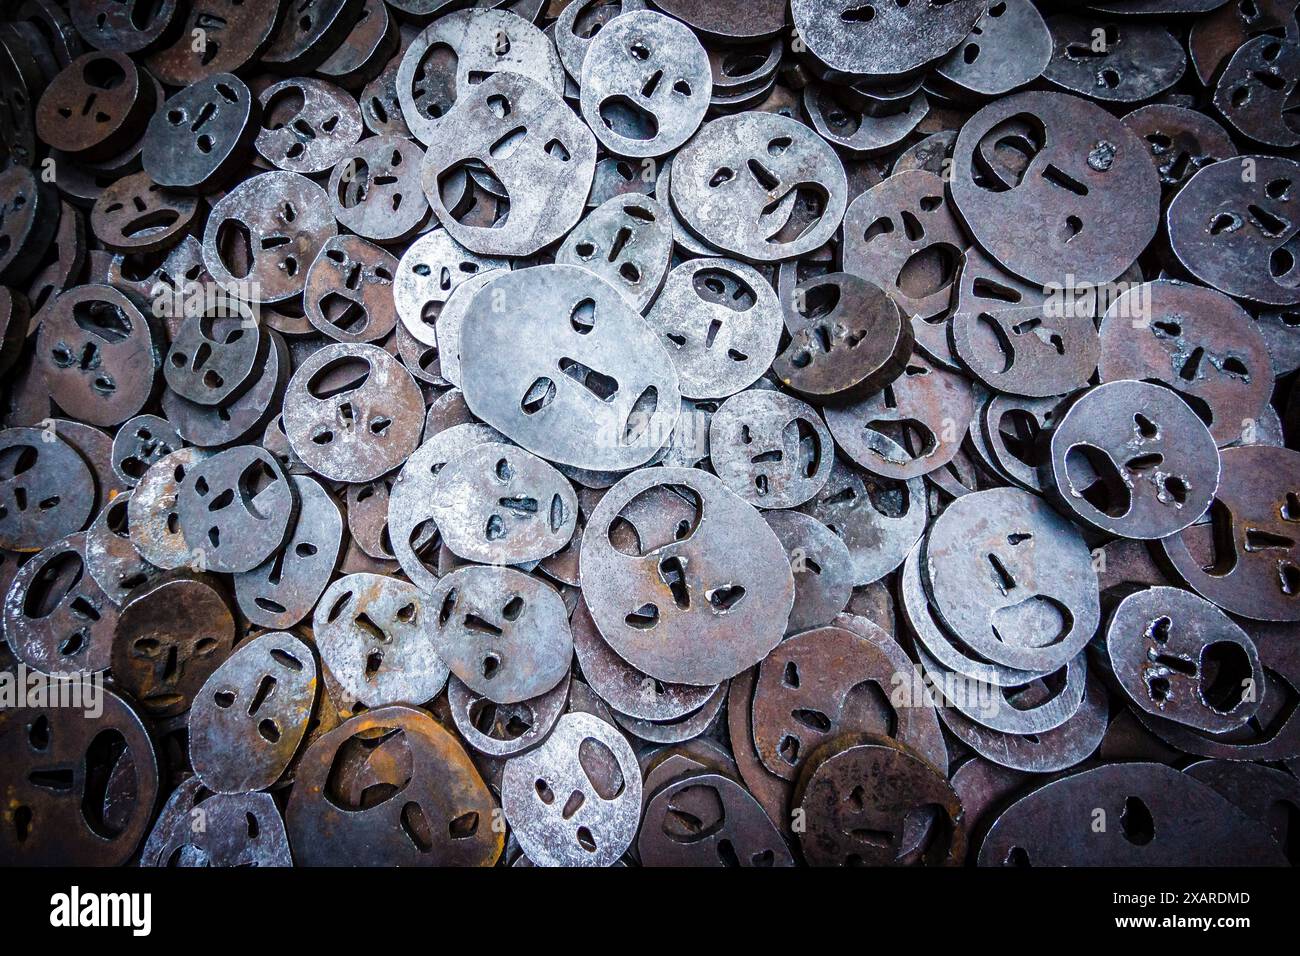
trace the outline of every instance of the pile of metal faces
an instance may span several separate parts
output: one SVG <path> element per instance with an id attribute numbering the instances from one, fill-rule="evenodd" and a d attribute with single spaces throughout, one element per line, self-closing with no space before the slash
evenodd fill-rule
<path id="1" fill-rule="evenodd" d="M 1300 838 L 1300 163 L 1300 24 L 1285 0 L 551 0 L 13 0 L 0 27 L 0 374 L 0 585 L 5 643 L 0 681 L 0 860 L 6 864 L 640 866 L 1293 864 Z"/>

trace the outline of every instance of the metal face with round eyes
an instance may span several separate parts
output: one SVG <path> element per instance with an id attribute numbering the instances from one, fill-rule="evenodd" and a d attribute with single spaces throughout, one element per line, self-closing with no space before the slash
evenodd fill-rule
<path id="1" fill-rule="evenodd" d="M 284 548 L 250 571 L 235 575 L 233 579 L 235 598 L 243 615 L 258 626 L 274 629 L 288 628 L 307 618 L 337 566 L 341 555 L 344 529 L 342 512 L 335 500 L 314 478 L 295 474 L 289 478 L 297 495 L 298 511 L 293 530 Z"/>
<path id="2" fill-rule="evenodd" d="M 159 789 L 158 763 L 149 731 L 127 703 L 109 688 L 93 689 L 83 684 L 68 687 L 70 695 L 98 693 L 102 698 L 102 712 L 93 715 L 81 707 L 20 708 L 9 710 L 0 727 L 0 749 L 8 780 L 6 826 L 0 829 L 0 862 L 7 866 L 122 866 L 134 855 L 152 820 Z"/>
<path id="3" fill-rule="evenodd" d="M 241 69 L 265 46 L 277 24 L 281 8 L 279 4 L 249 4 L 241 0 L 192 0 L 180 14 L 184 22 L 181 32 L 173 43 L 149 54 L 145 62 L 151 73 L 169 86 L 184 87 L 219 73 L 233 73 Z M 203 29 L 206 42 L 195 49 L 195 29 Z"/>
<path id="4" fill-rule="evenodd" d="M 1266 688 L 1265 675 L 1253 641 L 1222 610 L 1192 593 L 1173 587 L 1153 587 L 1127 596 L 1114 610 L 1106 629 L 1106 650 L 1117 681 L 1136 705 L 1147 712 L 1210 733 L 1224 734 L 1246 723 L 1258 710 Z"/>
<path id="5" fill-rule="evenodd" d="M 934 68 L 934 75 L 968 94 L 987 96 L 1002 95 L 1037 79 L 1043 72 L 1052 56 L 1053 38 L 1042 16 L 1030 0 L 997 0 L 981 13 L 969 36 Z"/>
<path id="6" fill-rule="evenodd" d="M 47 547 L 67 535 L 83 529 L 91 517 L 95 498 L 95 478 L 86 462 L 69 443 L 54 434 L 54 441 L 47 441 L 43 430 L 36 428 L 13 428 L 0 431 L 0 548 L 18 551 L 35 551 Z"/>
<path id="7" fill-rule="evenodd" d="M 801 510 L 821 522 L 847 545 L 852 568 L 852 583 L 856 588 L 877 581 L 899 566 L 925 529 L 927 518 L 926 494 L 920 477 L 902 481 L 859 471 L 836 458 L 826 484 Z"/>
<path id="8" fill-rule="evenodd" d="M 723 403 L 712 417 L 709 426 L 710 460 L 718 477 L 738 496 L 759 508 L 786 508 L 799 506 L 817 494 L 829 479 L 834 447 L 830 432 L 815 409 L 798 399 L 775 390 L 758 388 L 736 394 Z"/>
<path id="9" fill-rule="evenodd" d="M 117 252 L 156 252 L 168 248 L 193 227 L 200 210 L 199 200 L 194 197 L 164 189 L 152 181 L 147 173 L 141 172 L 121 178 L 103 190 L 92 208 L 90 220 L 95 236 L 108 248 Z"/>
<path id="10" fill-rule="evenodd" d="M 844 406 L 825 406 L 826 422 L 841 451 L 866 470 L 890 478 L 905 480 L 928 474 L 952 461 L 959 451 L 974 412 L 974 400 L 970 384 L 964 377 L 931 364 L 914 352 L 902 374 L 873 395 Z"/>
<path id="11" fill-rule="evenodd" d="M 246 304 L 211 286 L 206 297 L 205 308 L 186 317 L 174 337 L 163 367 L 164 378 L 171 391 L 190 402 L 207 406 L 229 406 L 257 381 L 270 347 L 270 340 L 263 336 L 250 308 Z"/>
<path id="12" fill-rule="evenodd" d="M 819 64 L 832 73 L 881 78 L 887 78 L 910 72 L 944 57 L 966 38 L 984 11 L 984 5 L 974 0 L 957 0 L 941 4 L 932 2 L 913 4 L 882 3 L 874 6 L 861 4 L 858 0 L 792 0 L 791 9 L 795 28 L 810 54 Z"/>
<path id="13" fill-rule="evenodd" d="M 132 489 L 155 462 L 183 446 L 184 442 L 169 421 L 154 415 L 139 415 L 123 423 L 113 440 L 111 456 L 113 474 L 123 487 Z"/>
<path id="14" fill-rule="evenodd" d="M 918 126 L 929 112 L 929 105 L 924 93 L 918 93 L 900 104 L 881 109 L 878 115 L 855 109 L 841 88 L 824 83 L 811 83 L 804 87 L 802 101 L 814 129 L 825 139 L 847 155 L 857 159 L 882 153 L 902 143 Z"/>
<path id="15" fill-rule="evenodd" d="M 1163 279 L 1132 288 L 1111 303 L 1101 327 L 1100 381 L 1135 379 L 1158 383 L 1176 392 L 1207 425 L 1221 446 L 1240 439 L 1259 420 L 1273 391 L 1274 379 L 1267 344 L 1246 311 L 1226 295 L 1203 287 Z"/>
<path id="16" fill-rule="evenodd" d="M 283 545 L 291 532 L 297 511 L 296 495 L 277 459 L 261 447 L 248 445 L 230 448 L 194 465 L 185 475 L 178 490 L 176 502 L 181 532 L 191 552 L 199 552 L 206 569 L 231 574 L 253 569 Z"/>
<path id="17" fill-rule="evenodd" d="M 975 247 L 967 250 L 961 265 L 954 306 L 947 328 L 951 350 L 947 353 L 987 386 L 1001 392 L 1037 397 L 1061 395 L 1087 384 L 1096 368 L 1101 348 L 1094 319 L 1095 297 L 1084 299 L 1061 294 L 1060 284 L 1046 290 L 1008 274 Z"/>
<path id="18" fill-rule="evenodd" d="M 472 251 L 487 256 L 529 256 L 566 234 L 580 218 L 594 178 L 596 138 L 556 92 L 522 74 L 496 73 L 471 88 L 460 99 L 455 113 L 428 138 L 422 185 L 432 211 L 452 237 Z"/>
<path id="19" fill-rule="evenodd" d="M 1230 612 L 1261 621 L 1300 621 L 1300 501 L 1295 484 L 1300 454 L 1289 449 L 1263 445 L 1248 445 L 1221 449 L 1222 473 L 1213 503 L 1203 517 L 1183 531 L 1160 541 L 1161 550 L 1179 579 L 1203 597 Z"/>
<path id="20" fill-rule="evenodd" d="M 1235 130 L 1250 140 L 1281 149 L 1288 149 L 1300 145 L 1300 124 L 1295 121 L 1290 105 L 1294 101 L 1300 81 L 1300 41 L 1272 36 L 1258 36 L 1244 43 L 1233 55 L 1219 78 L 1213 97 L 1213 104 Z"/>
<path id="21" fill-rule="evenodd" d="M 1052 57 L 1041 74 L 1049 82 L 1070 92 L 1105 102 L 1131 103 L 1148 100 L 1172 86 L 1180 79 L 1187 66 L 1187 57 L 1179 40 L 1164 25 L 1129 21 L 1121 22 L 1058 12 L 1046 19 L 1053 41 Z"/>
<path id="22" fill-rule="evenodd" d="M 129 534 L 129 506 L 130 492 L 122 492 L 112 499 L 87 530 L 83 553 L 87 571 L 112 602 L 121 607 L 131 592 L 156 578 L 162 570 L 147 562 L 134 547 Z"/>
<path id="23" fill-rule="evenodd" d="M 1123 123 L 1145 142 L 1166 193 L 1176 192 L 1197 172 L 1205 166 L 1237 155 L 1237 148 L 1223 128 L 1211 117 L 1188 108 L 1158 103 L 1134 109 L 1123 117 Z"/>
<path id="24" fill-rule="evenodd" d="M 348 150 L 333 168 L 327 190 L 333 214 L 343 226 L 363 236 L 381 243 L 403 242 L 420 230 L 428 220 L 429 211 L 420 180 L 424 151 L 408 139 L 393 134 L 369 137 Z"/>
<path id="25" fill-rule="evenodd" d="M 439 347 L 441 353 L 455 351 L 434 329 L 453 292 L 473 279 L 481 282 L 485 274 L 511 268 L 509 260 L 495 257 L 483 257 L 471 252 L 455 240 L 445 228 L 435 228 L 416 239 L 401 256 L 393 288 L 393 299 L 398 316 L 406 330 L 421 344 Z"/>
<path id="26" fill-rule="evenodd" d="M 437 696 L 445 685 L 449 671 L 434 647 L 436 604 L 415 586 L 393 577 L 367 572 L 342 576 L 327 589 L 316 606 L 312 627 L 324 665 L 349 699 L 371 708 L 397 703 L 421 704 Z"/>
<path id="27" fill-rule="evenodd" d="M 670 190 L 673 205 L 687 227 L 715 247 L 761 263 L 800 256 L 822 246 L 839 227 L 847 202 L 847 182 L 841 162 L 830 145 L 799 121 L 772 113 L 747 112 L 710 121 L 675 155 Z"/>
<path id="28" fill-rule="evenodd" d="M 380 341 L 392 331 L 398 320 L 392 292 L 399 261 L 390 253 L 356 235 L 342 235 L 329 238 L 311 264 L 304 289 L 304 311 L 312 326 L 335 340 L 351 344 Z"/>
<path id="29" fill-rule="evenodd" d="M 823 627 L 789 637 L 762 662 L 754 689 L 752 719 L 755 750 L 769 771 L 787 780 L 795 780 L 810 757 L 821 745 L 843 734 L 872 733 L 895 739 L 924 756 L 931 765 L 946 768 L 947 756 L 936 716 L 930 706 L 896 707 L 889 702 L 898 682 L 896 671 L 910 680 L 914 667 L 898 647 L 886 648 L 893 640 L 881 630 L 872 628 L 874 640 L 868 640 L 840 627 Z"/>
<path id="30" fill-rule="evenodd" d="M 287 834 L 274 798 L 268 793 L 215 794 L 206 789 L 197 776 L 191 776 L 180 784 L 167 800 L 143 848 L 140 863 L 141 867 L 288 867 L 293 865 Z M 204 820 L 201 828 L 194 826 L 198 819 Z"/>
<path id="31" fill-rule="evenodd" d="M 953 501 L 936 519 L 924 544 L 922 571 L 937 616 L 952 634 L 975 653 L 996 662 L 1024 670 L 1054 670 L 1064 665 L 1093 637 L 1100 615 L 1097 575 L 1089 551 L 1079 531 L 1035 496 L 1020 489 L 1000 488 L 968 494 Z"/>
<path id="32" fill-rule="evenodd" d="M 480 753 L 493 757 L 509 757 L 532 748 L 545 739 L 564 710 L 568 701 L 570 682 L 567 675 L 554 688 L 534 698 L 510 704 L 498 704 L 471 690 L 459 678 L 452 677 L 448 686 L 448 706 L 457 729 L 468 744 Z"/>
<path id="33" fill-rule="evenodd" d="M 294 77 L 267 87 L 260 95 L 261 125 L 255 140 L 256 149 L 268 162 L 285 171 L 307 175 L 322 173 L 344 160 L 356 145 L 363 131 L 363 121 L 357 104 L 346 92 L 326 81 Z"/>
<path id="34" fill-rule="evenodd" d="M 754 384 L 772 363 L 779 347 L 782 325 L 780 304 L 771 286 L 753 266 L 725 258 L 701 258 L 681 263 L 670 272 L 646 318 L 672 359 L 683 396 L 694 399 L 723 398 Z"/>
<path id="35" fill-rule="evenodd" d="M 446 135 L 463 122 L 468 111 L 452 108 L 479 101 L 474 87 L 489 82 L 495 74 L 510 73 L 547 89 L 558 97 L 565 89 L 564 69 L 554 46 L 543 32 L 523 19 L 507 11 L 475 9 L 455 11 L 439 17 L 410 43 L 398 69 L 396 86 L 403 117 L 413 136 L 435 153 L 435 143 L 456 141 Z M 511 126 L 524 117 L 532 118 L 532 111 L 520 103 Z"/>
<path id="36" fill-rule="evenodd" d="M 512 445 L 494 442 L 475 444 L 450 461 L 436 477 L 428 501 L 429 512 L 446 546 L 461 559 L 484 564 L 515 565 L 540 560 L 562 549 L 573 536 L 578 512 L 577 498 L 567 479 L 542 459 Z"/>
<path id="37" fill-rule="evenodd" d="M 309 179 L 291 172 L 274 171 L 255 176 L 239 184 L 214 205 L 207 222 L 203 244 L 204 265 L 215 280 L 233 295 L 267 304 L 284 301 L 302 292 L 309 267 L 327 240 L 338 232 L 324 190 Z"/>
<path id="38" fill-rule="evenodd" d="M 187 442 L 204 447 L 224 446 L 241 441 L 249 442 L 260 437 L 279 409 L 289 375 L 290 355 L 283 338 L 269 327 L 263 327 L 261 336 L 269 341 L 264 363 L 256 379 L 240 397 L 225 407 L 199 405 L 182 398 L 170 389 L 163 392 L 161 403 L 164 413 Z"/>
<path id="39" fill-rule="evenodd" d="M 551 264 L 499 275 L 480 289 L 469 305 L 459 342 L 461 385 L 473 414 L 532 452 L 555 463 L 595 470 L 622 470 L 644 464 L 665 444 L 680 413 L 679 383 L 670 358 L 651 329 L 616 290 L 585 269 Z"/>
<path id="40" fill-rule="evenodd" d="M 113 643 L 111 664 L 115 678 L 147 715 L 157 718 L 176 716 L 189 709 L 201 686 L 235 649 L 236 625 L 225 593 L 215 578 L 205 575 L 177 572 L 153 578 L 133 591 L 123 605 Z"/>
<path id="41" fill-rule="evenodd" d="M 31 558 L 17 570 L 4 601 L 4 630 L 10 650 L 21 663 L 42 674 L 98 673 L 108 668 L 119 611 L 86 569 L 84 532 L 69 535 Z"/>
<path id="42" fill-rule="evenodd" d="M 180 6 L 177 0 L 72 0 L 70 8 L 71 21 L 85 42 L 96 49 L 126 53 L 135 53 L 154 46 L 167 35 Z"/>
<path id="43" fill-rule="evenodd" d="M 583 118 L 611 154 L 634 157 L 654 157 L 671 152 L 686 142 L 702 123 L 713 92 L 711 68 L 703 46 L 693 32 L 681 22 L 651 10 L 637 10 L 615 17 L 589 43 L 582 63 L 580 105 Z"/>
<path id="44" fill-rule="evenodd" d="M 810 866 L 872 866 L 915 862 L 926 866 L 957 865 L 965 858 L 967 831 L 962 804 L 944 776 L 911 750 L 891 739 L 870 735 L 846 735 L 828 743 L 809 758 L 793 795 L 792 807 L 802 811 L 807 827 L 797 836 L 805 859 Z M 922 808 L 936 808 L 941 817 L 935 838 L 915 860 L 906 860 L 908 819 Z"/>
<path id="45" fill-rule="evenodd" d="M 1209 787 L 1186 774 L 1158 763 L 1128 762 L 1099 767 L 1053 781 L 1022 798 L 999 815 L 981 844 L 978 859 L 979 866 L 1186 866 L 1285 865 L 1285 858 L 1265 826 L 1251 819 Z M 1077 819 L 1094 819 L 1099 810 L 1111 824 L 1091 838 L 1060 840 L 1059 834 L 1079 831 Z"/>
<path id="46" fill-rule="evenodd" d="M 378 346 L 335 344 L 320 349 L 298 368 L 286 389 L 283 415 L 284 427 L 294 452 L 315 472 L 334 481 L 359 482 L 372 480 L 399 467 L 419 443 L 424 403 L 419 387 L 398 360 Z"/>
<path id="47" fill-rule="evenodd" d="M 189 757 L 196 773 L 206 788 L 218 793 L 243 793 L 268 788 L 282 776 L 303 741 L 316 701 L 318 681 L 316 660 L 310 647 L 287 632 L 270 632 L 245 642 L 210 675 L 195 697 L 188 721 Z"/>
<path id="48" fill-rule="evenodd" d="M 286 823 L 298 865 L 369 865 L 492 866 L 501 854 L 505 835 L 490 826 L 497 803 L 457 739 L 423 711 L 404 706 L 389 706 L 355 717 L 312 742 L 299 762 L 286 811 Z M 331 833 L 329 841 L 317 838 L 322 831 Z"/>
<path id="49" fill-rule="evenodd" d="M 537 748 L 507 761 L 501 781 L 502 809 L 526 856 L 538 866 L 609 866 L 617 862 L 635 838 L 642 806 L 642 776 L 636 757 L 625 737 L 603 720 L 586 713 L 568 713 L 560 718 L 550 736 Z"/>
<path id="50" fill-rule="evenodd" d="M 852 273 L 839 272 L 814 277 L 793 288 L 791 308 L 785 315 L 791 338 L 785 350 L 773 361 L 773 369 L 783 383 L 813 401 L 840 400 L 879 390 L 902 374 L 914 347 L 914 323 L 901 313 L 897 304 L 881 288 Z"/>
<path id="51" fill-rule="evenodd" d="M 843 610 L 850 600 L 856 575 L 853 560 L 845 543 L 833 532 L 819 521 L 807 514 L 794 511 L 769 511 L 764 514 L 765 520 L 778 537 L 790 558 L 795 584 L 795 599 L 787 625 L 787 633 L 794 633 L 829 624 Z"/>
<path id="52" fill-rule="evenodd" d="M 144 169 L 150 180 L 163 188 L 178 191 L 204 193 L 227 182 L 248 157 L 258 108 L 247 85 L 234 74 L 216 73 L 186 87 L 166 101 L 149 122 L 141 155 Z"/>
<path id="53" fill-rule="evenodd" d="M 565 239 L 555 256 L 556 263 L 579 266 L 591 271 L 619 290 L 637 312 L 645 312 L 662 287 L 669 267 L 673 243 L 672 227 L 666 211 L 658 202 L 647 196 L 629 194 L 614 197 L 588 214 Z"/>
<path id="54" fill-rule="evenodd" d="M 510 568 L 470 565 L 441 577 L 426 599 L 432 622 L 432 644 L 454 674 L 472 690 L 497 703 L 508 704 L 534 698 L 552 689 L 568 672 L 572 658 L 573 644 L 567 611 L 560 595 L 546 582 Z"/>
<path id="55" fill-rule="evenodd" d="M 1170 246 L 1181 264 L 1196 278 L 1229 295 L 1271 305 L 1293 305 L 1300 300 L 1300 162 L 1274 156 L 1242 156 L 1212 164 L 1197 172 L 1171 202 L 1166 216 Z M 1241 175 L 1247 167 L 1254 172 L 1249 178 Z"/>
<path id="56" fill-rule="evenodd" d="M 156 87 L 127 55 L 119 52 L 94 51 L 77 58 L 57 75 L 42 92 L 35 116 L 36 132 L 42 142 L 86 162 L 104 161 L 120 154 L 134 141 L 157 105 Z"/>
<path id="57" fill-rule="evenodd" d="M 113 426 L 139 413 L 154 394 L 161 357 L 159 335 L 141 310 L 121 292 L 103 285 L 83 285 L 65 291 L 40 312 L 36 353 L 52 398 L 65 413 L 87 424 Z"/>
<path id="58" fill-rule="evenodd" d="M 389 542 L 393 554 L 410 580 L 426 591 L 432 589 L 439 576 L 435 561 L 441 542 L 430 505 L 437 476 L 447 463 L 458 458 L 476 444 L 500 442 L 502 435 L 486 425 L 467 422 L 440 430 L 412 453 L 402 467 L 389 496 L 387 522 Z"/>
<path id="59" fill-rule="evenodd" d="M 1141 539 L 1159 539 L 1186 528 L 1203 515 L 1213 499 L 1220 475 L 1219 454 L 1213 437 L 1184 401 L 1168 390 L 1147 382 L 1113 381 L 1084 393 L 1058 420 L 1050 438 L 1049 463 L 1044 466 L 1043 484 L 1067 513 L 1100 530 L 1123 537 Z"/>
<path id="60" fill-rule="evenodd" d="M 608 491 L 588 518 L 580 558 L 583 592 L 594 620 L 613 650 L 635 667 L 660 680 L 699 685 L 717 684 L 761 660 L 781 640 L 794 598 L 793 574 L 782 544 L 754 508 L 729 490 L 722 481 L 700 470 L 664 467 L 633 472 Z"/>
<path id="61" fill-rule="evenodd" d="M 146 561 L 166 571 L 197 563 L 197 557 L 187 545 L 179 521 L 180 512 L 178 502 L 179 489 L 187 474 L 214 453 L 201 448 L 184 447 L 164 457 L 149 467 L 134 489 L 128 507 L 128 525 L 131 542 Z"/>
<path id="62" fill-rule="evenodd" d="M 1158 224 L 1160 193 L 1158 177 L 1142 143 L 1127 127 L 1096 104 L 1065 94 L 1050 92 L 1027 92 L 1012 95 L 984 107 L 962 127 L 953 150 L 953 176 L 949 187 L 958 215 L 981 248 L 1012 274 L 1035 284 L 1061 283 L 1068 273 L 1078 281 L 1109 282 L 1126 270 L 1154 236 Z"/>
<path id="63" fill-rule="evenodd" d="M 561 11 L 551 32 L 558 54 L 567 73 L 575 80 L 580 81 L 582 76 L 582 66 L 588 50 L 598 33 L 613 20 L 623 14 L 645 9 L 645 0 L 574 0 Z"/>
<path id="64" fill-rule="evenodd" d="M 583 675 L 594 692 L 612 708 L 619 713 L 638 720 L 660 722 L 677 720 L 698 711 L 713 697 L 717 686 L 696 686 L 660 681 L 650 677 L 621 658 L 608 644 L 600 633 L 585 604 L 580 602 L 571 619 L 574 648 Z"/>
<path id="65" fill-rule="evenodd" d="M 844 222 L 843 270 L 860 276 L 888 292 L 905 315 L 922 320 L 947 312 L 962 253 L 968 245 L 945 199 L 943 181 L 934 174 L 918 169 L 895 174 L 857 197 L 846 212 Z"/>
<path id="66" fill-rule="evenodd" d="M 736 781 L 719 773 L 703 772 L 684 775 L 664 785 L 647 801 L 637 846 L 642 866 L 744 866 L 764 868 L 794 866 L 794 860 L 782 836 L 756 799 Z"/>
<path id="67" fill-rule="evenodd" d="M 59 218 L 50 214 L 58 202 L 57 195 L 49 185 L 38 180 L 31 170 L 16 166 L 0 172 L 0 232 L 0 282 L 14 284 L 22 282 L 40 267 L 56 234 Z M 6 331 L 5 340 L 8 346 L 12 332 Z M 11 316 L 12 328 L 17 328 Z"/>

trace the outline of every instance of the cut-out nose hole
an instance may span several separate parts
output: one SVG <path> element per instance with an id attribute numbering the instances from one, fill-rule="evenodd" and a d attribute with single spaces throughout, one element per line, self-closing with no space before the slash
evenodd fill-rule
<path id="1" fill-rule="evenodd" d="M 1125 800 L 1121 816 L 1122 833 L 1127 841 L 1137 846 L 1145 846 L 1154 839 L 1154 821 L 1150 810 L 1140 798 L 1130 795 Z"/>

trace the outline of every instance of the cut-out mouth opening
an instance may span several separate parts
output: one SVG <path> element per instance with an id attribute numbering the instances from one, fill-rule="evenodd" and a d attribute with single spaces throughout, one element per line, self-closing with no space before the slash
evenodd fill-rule
<path id="1" fill-rule="evenodd" d="M 1038 649 L 1054 646 L 1066 638 L 1073 630 L 1074 616 L 1066 606 L 1054 598 L 1041 594 L 1031 596 L 1021 601 L 996 609 L 991 616 L 992 630 L 999 641 L 1010 646 Z"/>
<path id="2" fill-rule="evenodd" d="M 1033 114 L 1023 113 L 1006 119 L 992 127 L 981 139 L 972 154 L 970 174 L 976 185 L 991 192 L 1005 192 L 1020 185 L 1033 160 L 1046 145 L 1046 131 L 1043 122 Z"/>
<path id="3" fill-rule="evenodd" d="M 477 160 L 465 160 L 448 167 L 437 177 L 439 194 L 448 214 L 460 225 L 476 228 L 501 228 L 507 223 L 511 208 L 511 201 L 508 189 L 494 173 Z"/>
<path id="4" fill-rule="evenodd" d="M 605 127 L 616 135 L 626 139 L 645 142 L 652 140 L 658 135 L 660 124 L 656 115 L 625 95 L 620 94 L 608 97 L 599 104 L 598 114 Z"/>
<path id="5" fill-rule="evenodd" d="M 1130 512 L 1132 501 L 1132 492 L 1116 464 L 1106 452 L 1094 446 L 1082 443 L 1070 447 L 1066 454 L 1065 461 L 1067 482 L 1074 494 L 1103 515 L 1115 519 L 1121 518 Z"/>

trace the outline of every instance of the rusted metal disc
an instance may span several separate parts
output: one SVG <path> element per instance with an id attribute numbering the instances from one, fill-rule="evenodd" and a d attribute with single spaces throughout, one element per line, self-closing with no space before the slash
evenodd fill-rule
<path id="1" fill-rule="evenodd" d="M 94 51 L 79 57 L 61 71 L 42 93 L 36 112 L 36 131 L 42 142 L 86 161 L 101 161 L 117 155 L 138 137 L 140 128 L 153 112 L 158 98 L 154 86 L 127 55 L 120 52 Z"/>
<path id="2" fill-rule="evenodd" d="M 178 19 L 184 19 L 182 31 L 170 45 L 149 54 L 145 62 L 151 73 L 170 86 L 184 87 L 220 72 L 233 73 L 241 69 L 265 46 L 279 18 L 283 3 L 248 4 L 237 0 L 191 0 Z M 203 31 L 196 38 L 195 30 Z"/>
<path id="3" fill-rule="evenodd" d="M 452 677 L 448 687 L 448 704 L 457 729 L 468 744 L 480 753 L 493 757 L 508 757 L 532 748 L 547 737 L 567 704 L 570 685 L 569 679 L 564 679 L 552 689 L 534 698 L 509 704 L 499 704 L 471 690 L 458 678 Z"/>
<path id="4" fill-rule="evenodd" d="M 1187 58 L 1181 43 L 1163 24 L 1131 21 L 1120 23 L 1110 20 L 1058 12 L 1046 19 L 1054 46 L 1051 59 L 1042 74 L 1049 82 L 1066 90 L 1101 101 L 1127 103 L 1147 100 L 1174 85 L 1185 71 Z"/>
<path id="5" fill-rule="evenodd" d="M 1300 125 L 1294 122 L 1288 104 L 1293 100 L 1299 80 L 1296 75 L 1300 67 L 1300 42 L 1262 35 L 1246 41 L 1231 57 L 1219 78 L 1213 99 L 1216 108 L 1236 131 L 1251 140 L 1280 149 L 1292 148 L 1300 144 Z"/>
<path id="6" fill-rule="evenodd" d="M 141 853 L 140 866 L 215 867 L 292 867 L 292 857 L 284 824 L 273 797 L 265 793 L 219 794 L 208 791 L 197 776 L 191 776 L 171 793 Z"/>
<path id="7" fill-rule="evenodd" d="M 704 772 L 684 775 L 660 788 L 647 802 L 637 847 L 643 866 L 744 866 L 761 867 L 794 866 L 794 860 L 783 838 L 756 800 L 737 782 L 721 774 Z"/>
<path id="8" fill-rule="evenodd" d="M 768 511 L 763 518 L 777 535 L 790 558 L 795 584 L 795 599 L 787 625 L 788 632 L 794 633 L 829 624 L 848 605 L 856 575 L 853 561 L 846 544 L 821 522 L 805 513 L 793 511 Z"/>
<path id="9" fill-rule="evenodd" d="M 345 343 L 376 342 L 388 335 L 396 325 L 397 315 L 393 301 L 393 285 L 399 261 L 390 253 L 358 236 L 341 235 L 331 237 L 320 250 L 309 269 L 304 290 L 304 308 L 310 325 L 332 338 Z"/>
<path id="10" fill-rule="evenodd" d="M 807 828 L 797 835 L 804 858 L 811 866 L 845 866 L 888 865 L 902 863 L 906 818 L 924 805 L 939 808 L 939 833 L 916 862 L 925 865 L 957 865 L 964 861 L 966 849 L 966 825 L 960 800 L 942 775 L 926 762 L 895 741 L 870 735 L 846 735 L 828 742 L 808 760 L 793 797 L 793 807 L 803 811 Z"/>
<path id="11" fill-rule="evenodd" d="M 313 741 L 299 762 L 286 811 L 286 825 L 298 865 L 390 865 L 399 860 L 406 865 L 447 866 L 493 866 L 502 852 L 505 834 L 492 826 L 496 802 L 458 741 L 425 712 L 404 706 L 389 706 L 358 715 Z"/>
<path id="12" fill-rule="evenodd" d="M 50 186 L 38 180 L 31 170 L 15 165 L 0 173 L 0 234 L 0 282 L 17 284 L 26 279 L 39 268 L 55 236 L 58 222 L 50 213 L 57 199 Z M 10 334 L 6 331 L 6 344 Z"/>
<path id="13" fill-rule="evenodd" d="M 212 286 L 208 297 L 210 304 L 186 317 L 173 337 L 163 368 L 164 377 L 170 390 L 182 399 L 204 406 L 229 406 L 256 382 L 265 363 L 270 341 L 262 335 L 259 326 L 247 305 Z"/>
<path id="14" fill-rule="evenodd" d="M 84 527 L 91 517 L 95 498 L 95 479 L 87 463 L 70 444 L 54 433 L 30 427 L 0 430 L 0 548 L 19 551 L 37 551 Z"/>
<path id="15" fill-rule="evenodd" d="M 1169 104 L 1156 103 L 1136 109 L 1123 116 L 1123 123 L 1145 141 L 1166 194 L 1180 189 L 1201 167 L 1237 155 L 1237 149 L 1224 129 L 1211 117 L 1191 109 Z"/>
<path id="16" fill-rule="evenodd" d="M 732 492 L 756 507 L 769 508 L 797 507 L 814 497 L 828 481 L 834 457 L 831 435 L 817 411 L 797 398 L 769 389 L 757 388 L 738 393 L 723 403 L 709 421 L 710 457 L 715 472 Z"/>
<path id="17" fill-rule="evenodd" d="M 57 691 L 74 706 L 6 708 L 0 719 L 0 753 L 4 754 L 10 791 L 4 812 L 5 826 L 0 828 L 0 860 L 6 865 L 43 866 L 122 866 L 133 856 L 149 828 L 159 791 L 159 765 L 149 730 L 126 702 L 112 690 L 100 687 L 96 692 L 82 684 L 69 683 Z M 90 708 L 91 693 L 99 694 L 102 708 Z"/>
<path id="18" fill-rule="evenodd" d="M 129 533 L 129 491 L 118 495 L 102 509 L 99 515 L 87 530 L 84 548 L 84 557 L 88 572 L 112 602 L 120 607 L 132 591 L 152 580 L 161 572 L 142 558 L 131 541 Z"/>

